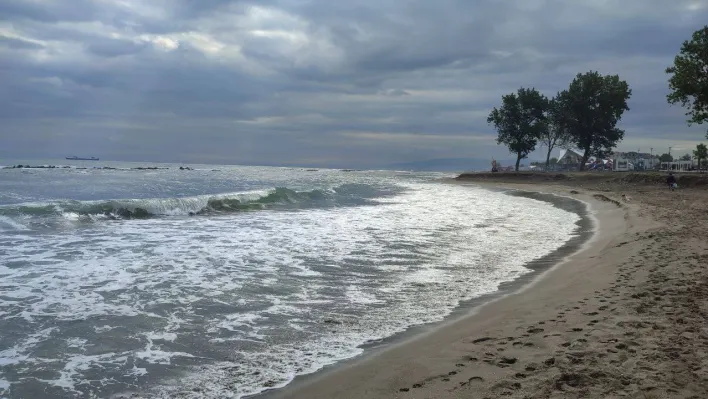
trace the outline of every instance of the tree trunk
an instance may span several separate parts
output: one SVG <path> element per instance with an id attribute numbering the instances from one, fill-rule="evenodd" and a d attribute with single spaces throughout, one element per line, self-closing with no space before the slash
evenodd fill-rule
<path id="1" fill-rule="evenodd" d="M 550 167 L 550 162 L 551 154 L 553 147 L 549 145 L 548 148 L 547 156 L 546 161 L 546 171 L 548 171 Z"/>
<path id="2" fill-rule="evenodd" d="M 583 159 L 582 157 L 582 159 L 579 170 L 582 171 L 586 170 L 585 169 L 585 164 L 586 164 L 589 157 L 590 150 L 588 146 L 587 148 L 584 149 Z"/>
<path id="3" fill-rule="evenodd" d="M 518 172 L 519 170 L 519 165 L 522 158 L 522 154 L 521 153 L 517 153 L 517 158 L 515 167 L 515 171 Z"/>

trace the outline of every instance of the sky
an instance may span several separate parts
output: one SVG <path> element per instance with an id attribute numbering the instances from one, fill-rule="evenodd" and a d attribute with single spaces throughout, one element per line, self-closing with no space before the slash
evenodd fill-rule
<path id="1" fill-rule="evenodd" d="M 486 120 L 490 110 L 501 102 L 501 96 L 522 87 L 534 87 L 550 97 L 567 87 L 575 74 L 595 70 L 605 74 L 619 74 L 634 92 L 620 126 L 627 132 L 618 150 L 684 153 L 705 139 L 706 125 L 687 126 L 683 108 L 667 105 L 668 76 L 664 73 L 685 40 L 708 21 L 708 0 L 222 0 L 1 0 L 0 5 L 0 158 L 61 158 L 68 155 L 95 156 L 110 160 L 377 168 L 395 163 L 460 157 L 480 161 L 510 158 L 506 148 L 495 144 L 496 133 Z M 541 150 L 530 158 L 544 158 Z"/>

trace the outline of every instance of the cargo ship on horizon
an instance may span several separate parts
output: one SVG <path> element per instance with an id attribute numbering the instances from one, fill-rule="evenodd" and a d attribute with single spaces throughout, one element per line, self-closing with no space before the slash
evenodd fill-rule
<path id="1" fill-rule="evenodd" d="M 67 160 L 82 160 L 97 161 L 100 159 L 96 157 L 94 157 L 86 158 L 74 156 L 69 156 L 71 157 L 66 157 Z"/>

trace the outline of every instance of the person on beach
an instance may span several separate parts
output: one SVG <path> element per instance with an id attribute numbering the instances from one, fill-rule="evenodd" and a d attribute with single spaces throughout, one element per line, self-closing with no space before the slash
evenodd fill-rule
<path id="1" fill-rule="evenodd" d="M 666 180 L 667 184 L 672 191 L 677 187 L 676 179 L 672 172 L 670 172 L 669 175 Z"/>

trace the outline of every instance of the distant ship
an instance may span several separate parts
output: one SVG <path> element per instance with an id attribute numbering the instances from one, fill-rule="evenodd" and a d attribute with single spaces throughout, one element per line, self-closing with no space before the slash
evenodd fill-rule
<path id="1" fill-rule="evenodd" d="M 71 157 L 66 157 L 67 160 L 82 160 L 97 161 L 100 159 L 96 157 L 85 158 L 74 156 L 69 156 Z"/>

